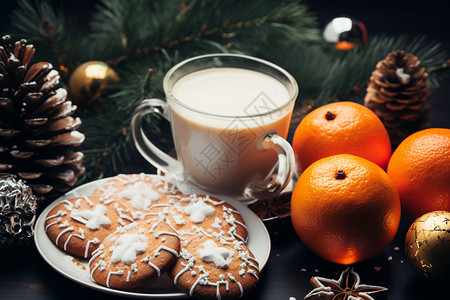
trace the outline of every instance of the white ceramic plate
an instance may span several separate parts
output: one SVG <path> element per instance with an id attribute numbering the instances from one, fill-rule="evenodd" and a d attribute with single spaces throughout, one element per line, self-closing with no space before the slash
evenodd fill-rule
<path id="1" fill-rule="evenodd" d="M 46 216 L 50 210 L 63 200 L 90 194 L 99 186 L 103 185 L 108 178 L 107 178 L 88 183 L 76 188 L 62 196 L 46 207 L 37 220 L 35 226 L 35 233 L 34 238 L 36 246 L 40 254 L 49 265 L 61 274 L 74 281 L 82 285 L 107 293 L 136 298 L 183 298 L 188 296 L 178 290 L 170 278 L 166 275 L 152 281 L 151 285 L 131 291 L 125 291 L 107 288 L 95 283 L 90 279 L 87 259 L 75 258 L 59 248 L 50 240 L 45 232 L 44 224 Z M 233 205 L 239 211 L 245 222 L 247 227 L 249 239 L 247 244 L 257 260 L 261 271 L 269 258 L 271 246 L 270 238 L 265 226 L 259 218 L 249 209 L 239 202 L 226 196 L 222 196 L 212 195 Z"/>

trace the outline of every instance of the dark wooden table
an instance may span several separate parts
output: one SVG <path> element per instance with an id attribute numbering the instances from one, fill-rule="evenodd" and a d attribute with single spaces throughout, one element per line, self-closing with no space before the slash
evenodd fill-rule
<path id="1" fill-rule="evenodd" d="M 357 17 L 365 23 L 370 33 L 385 32 L 392 35 L 408 33 L 414 35 L 426 34 L 430 38 L 442 41 L 445 48 L 450 54 L 450 41 L 448 15 L 449 10 L 441 2 L 436 6 L 437 1 L 398 1 L 370 1 L 375 5 L 367 7 L 365 1 L 335 1 L 315 0 L 310 2 L 312 10 L 318 13 L 322 27 L 333 17 L 343 14 Z M 244 299 L 280 299 L 287 300 L 291 297 L 302 299 L 311 289 L 309 282 L 311 276 L 319 276 L 337 279 L 345 267 L 340 265 L 327 262 L 310 252 L 293 231 L 289 218 L 266 224 L 271 235 L 272 249 L 268 263 L 262 272 L 256 289 Z M 58 299 L 119 299 L 119 297 L 98 292 L 75 283 L 56 272 L 41 258 L 33 243 L 29 246 L 0 256 L 0 300 L 22 299 L 45 300 Z M 354 265 L 355 271 L 359 273 L 362 283 L 380 285 L 389 288 L 387 292 L 372 294 L 375 299 L 401 300 L 424 299 L 450 299 L 447 285 L 442 282 L 427 280 L 417 275 L 405 259 L 404 250 L 404 237 L 411 221 L 403 219 L 394 241 L 378 256 L 370 260 Z M 441 87 L 433 91 L 431 96 L 432 120 L 432 127 L 450 128 L 450 78 L 441 82 Z"/>
<path id="2" fill-rule="evenodd" d="M 319 276 L 337 279 L 346 266 L 326 262 L 307 249 L 292 229 L 289 218 L 267 224 L 271 236 L 272 248 L 268 263 L 261 273 L 257 288 L 242 299 L 258 299 L 265 300 L 282 299 L 287 300 L 291 297 L 302 299 L 311 289 L 309 282 L 311 276 Z M 123 298 L 99 292 L 80 285 L 64 277 L 51 268 L 41 257 L 33 244 L 26 247 L 11 253 L 5 253 L 0 259 L 0 299 L 10 300 L 15 299 L 43 299 L 47 300 L 56 299 L 121 299 Z M 393 242 L 378 256 L 370 260 L 353 265 L 354 269 L 361 277 L 361 283 L 385 286 L 389 288 L 388 292 L 382 292 L 372 295 L 376 299 L 400 300 L 407 299 L 449 299 L 448 292 L 448 286 L 439 282 L 427 280 L 417 275 L 409 264 L 405 261 L 404 248 L 404 237 L 409 224 L 408 220 L 403 219 L 399 230 Z"/>

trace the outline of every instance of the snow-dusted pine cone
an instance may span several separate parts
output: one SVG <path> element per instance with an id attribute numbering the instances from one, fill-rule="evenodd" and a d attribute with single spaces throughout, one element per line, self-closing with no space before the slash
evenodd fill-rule
<path id="1" fill-rule="evenodd" d="M 84 173 L 85 169 L 82 164 L 83 154 L 73 149 L 78 146 L 84 141 L 84 135 L 77 131 L 81 123 L 81 119 L 72 117 L 77 107 L 67 100 L 67 91 L 59 86 L 59 74 L 50 63 L 44 62 L 30 64 L 36 48 L 25 40 L 17 41 L 13 45 L 10 36 L 3 36 L 0 41 L 0 172 L 14 174 L 25 180 L 32 189 L 38 200 L 51 199 L 69 190 L 76 182 L 79 176 Z"/>
<path id="2" fill-rule="evenodd" d="M 427 82 L 428 74 L 423 67 L 420 67 L 420 62 L 415 55 L 398 50 L 388 54 L 386 58 L 378 63 L 370 78 L 365 99 L 365 105 L 373 110 L 383 122 L 389 133 L 393 145 L 396 146 L 407 136 L 419 130 L 429 127 L 429 107 L 427 103 L 429 95 L 429 86 Z"/>

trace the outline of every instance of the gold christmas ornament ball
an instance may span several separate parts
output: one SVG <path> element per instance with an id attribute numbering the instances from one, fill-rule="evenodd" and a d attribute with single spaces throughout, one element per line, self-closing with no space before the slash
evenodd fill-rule
<path id="1" fill-rule="evenodd" d="M 95 101 L 110 84 L 119 82 L 119 77 L 115 71 L 107 64 L 101 61 L 89 61 L 82 64 L 74 70 L 69 80 L 69 85 L 70 99 L 76 104 L 80 106 L 87 107 Z"/>
<path id="2" fill-rule="evenodd" d="M 405 250 L 407 258 L 412 266 L 416 269 L 417 272 L 426 277 L 449 277 L 450 273 L 450 212 L 442 211 L 434 211 L 423 215 L 416 220 L 410 227 L 406 235 L 405 244 Z"/>

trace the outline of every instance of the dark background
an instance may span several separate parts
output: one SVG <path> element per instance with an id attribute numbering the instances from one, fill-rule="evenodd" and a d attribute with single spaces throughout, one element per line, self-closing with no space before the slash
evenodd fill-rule
<path id="1" fill-rule="evenodd" d="M 368 40 L 372 35 L 379 34 L 385 34 L 391 36 L 396 36 L 405 35 L 413 37 L 424 36 L 429 40 L 439 42 L 450 58 L 450 1 L 440 0 L 431 0 L 427 1 L 421 0 L 392 0 L 364 1 L 346 0 L 342 1 L 320 0 L 310 0 L 306 2 L 310 5 L 311 11 L 316 12 L 321 29 L 323 29 L 329 21 L 338 16 L 344 15 L 358 19 L 364 23 L 368 32 Z M 431 109 L 431 127 L 437 127 L 450 128 L 450 77 L 446 77 L 444 80 L 440 81 L 440 87 L 431 91 L 430 99 Z"/>
<path id="2" fill-rule="evenodd" d="M 388 1 L 384 0 L 372 1 L 342 1 L 308 0 L 310 10 L 316 13 L 322 30 L 332 18 L 343 15 L 355 18 L 363 22 L 368 30 L 368 38 L 374 35 L 383 33 L 391 36 L 408 35 L 412 37 L 425 35 L 429 40 L 439 41 L 450 56 L 450 3 L 446 1 L 421 1 L 417 0 L 403 1 Z M 274 299 L 288 300 L 290 296 L 300 300 L 311 290 L 308 282 L 311 276 L 322 276 L 337 279 L 345 267 L 324 261 L 313 254 L 302 244 L 292 229 L 289 218 L 267 224 L 272 239 L 272 251 L 269 261 L 262 274 L 257 288 L 246 299 Z M 0 299 L 106 299 L 110 300 L 120 298 L 100 293 L 83 287 L 58 274 L 45 263 L 32 244 L 28 247 L 13 253 L 2 254 L 0 258 Z M 404 237 L 410 221 L 403 219 L 397 235 L 391 245 L 381 254 L 375 258 L 355 265 L 355 269 L 361 275 L 361 283 L 380 285 L 390 288 L 387 293 L 373 294 L 374 299 L 402 300 L 423 299 L 450 299 L 448 292 L 448 284 L 437 280 L 426 280 L 418 276 L 405 260 L 403 245 Z M 450 128 L 450 78 L 441 81 L 441 86 L 433 90 L 430 98 L 432 127 L 441 127 Z M 86 20 L 97 1 L 79 0 L 77 1 L 65 1 L 66 13 Z M 0 33 L 4 35 L 10 11 L 16 5 L 16 1 L 0 0 Z"/>
<path id="3" fill-rule="evenodd" d="M 450 49 L 450 3 L 445 0 L 362 0 L 341 0 L 337 1 L 331 0 L 305 0 L 304 2 L 308 4 L 312 12 L 316 13 L 322 29 L 334 17 L 345 15 L 353 17 L 361 21 L 366 25 L 369 35 L 383 33 L 394 36 L 404 34 L 408 34 L 412 36 L 425 35 L 430 38 L 441 42 L 448 49 Z M 87 20 L 87 17 L 98 2 L 97 0 L 78 0 L 76 1 L 64 1 L 63 5 L 67 14 L 71 14 Z M 9 12 L 17 5 L 15 0 L 0 0 L 0 32 L 4 33 L 5 28 L 9 22 Z M 62 1 L 52 0 L 56 4 Z"/>
<path id="4" fill-rule="evenodd" d="M 338 16 L 348 16 L 357 19 L 365 24 L 368 32 L 368 40 L 372 35 L 383 34 L 391 36 L 407 35 L 412 37 L 425 36 L 431 41 L 438 41 L 450 56 L 450 1 L 442 0 L 362 0 L 342 0 L 338 1 L 328 0 L 305 0 L 311 11 L 315 13 L 318 18 L 320 28 L 323 29 L 329 21 Z M 441 87 L 432 91 L 430 99 L 432 119 L 431 127 L 441 127 L 450 128 L 450 76 L 441 81 Z M 82 20 L 89 20 L 90 13 L 98 2 L 97 0 L 78 0 L 74 1 L 64 1 L 63 6 L 67 15 L 71 15 Z M 14 0 L 0 0 L 0 32 L 3 36 L 10 21 L 9 14 L 18 2 Z M 55 3 L 62 2 L 55 0 L 51 1 Z"/>

